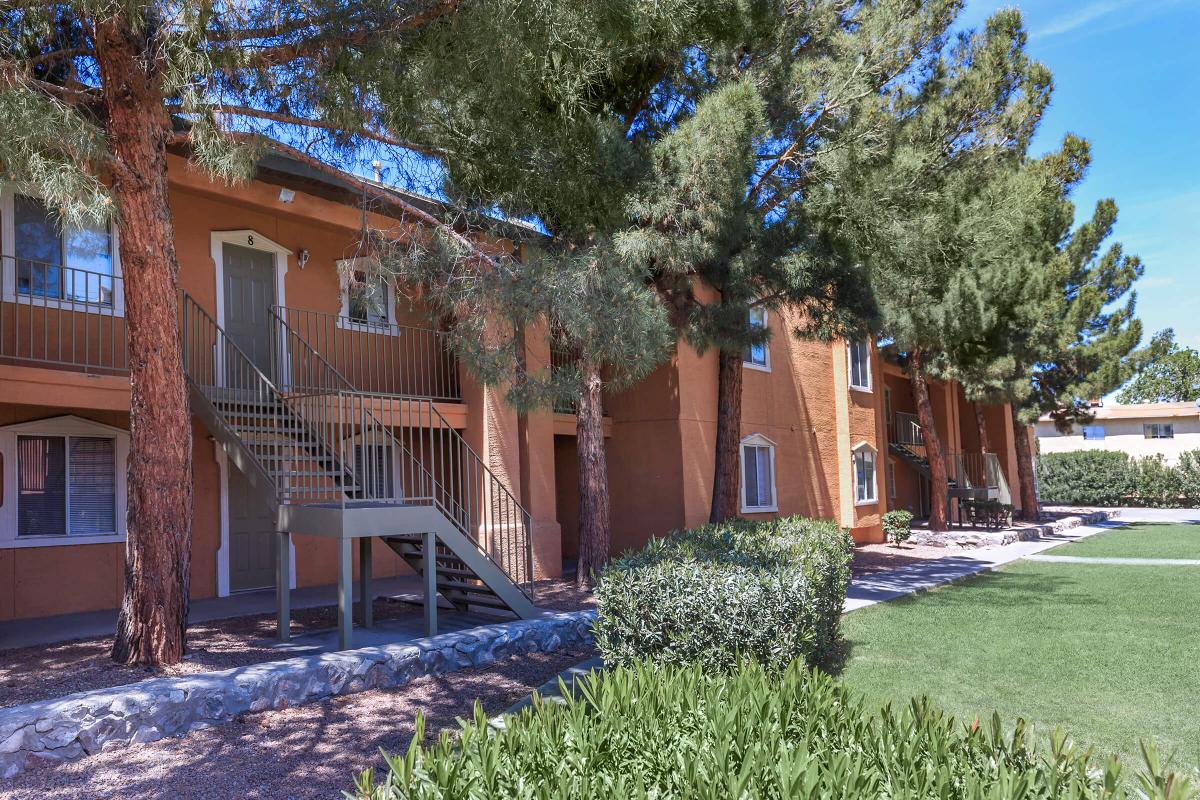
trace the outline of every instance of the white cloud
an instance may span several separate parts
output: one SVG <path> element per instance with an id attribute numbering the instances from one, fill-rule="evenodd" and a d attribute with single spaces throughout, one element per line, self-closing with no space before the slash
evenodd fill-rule
<path id="1" fill-rule="evenodd" d="M 1040 38 L 1058 35 L 1072 31 L 1120 9 L 1129 4 L 1122 0 L 1101 0 L 1050 20 L 1046 25 L 1032 32 L 1031 38 Z"/>

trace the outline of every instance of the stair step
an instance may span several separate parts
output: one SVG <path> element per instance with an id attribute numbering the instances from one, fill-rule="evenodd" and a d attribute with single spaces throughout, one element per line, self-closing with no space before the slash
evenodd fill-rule
<path id="1" fill-rule="evenodd" d="M 483 584 L 477 584 L 457 582 L 451 582 L 437 581 L 437 587 L 442 591 L 450 591 L 469 594 L 482 594 L 496 596 L 494 591 L 489 587 Z"/>

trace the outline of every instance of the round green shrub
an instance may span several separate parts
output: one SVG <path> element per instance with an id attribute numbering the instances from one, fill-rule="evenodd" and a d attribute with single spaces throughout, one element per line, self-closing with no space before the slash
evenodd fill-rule
<path id="1" fill-rule="evenodd" d="M 407 754 L 388 758 L 388 771 L 377 780 L 369 769 L 358 777 L 355 796 L 364 800 L 446 800 L 464 798 L 537 798 L 544 800 L 619 798 L 695 798 L 699 800 L 870 798 L 1001 800 L 1095 800 L 1131 797 L 1184 800 L 1194 796 L 1185 779 L 1167 774 L 1150 748 L 1152 767 L 1133 781 L 1126 781 L 1116 760 L 1094 769 L 1087 754 L 1056 733 L 1045 751 L 1036 750 L 1022 722 L 1006 731 L 995 716 L 983 725 L 962 725 L 919 699 L 902 708 L 871 712 L 854 692 L 820 672 L 810 672 L 797 663 L 779 676 L 749 661 L 733 673 L 707 673 L 701 667 L 679 668 L 644 663 L 583 678 L 578 692 L 563 704 L 536 702 L 497 731 L 490 726 L 481 706 L 456 738 L 446 735 L 424 747 L 422 719 Z"/>
<path id="2" fill-rule="evenodd" d="M 911 526 L 914 515 L 909 511 L 900 509 L 887 512 L 882 516 L 882 524 L 886 539 L 897 545 L 901 544 L 912 536 Z"/>
<path id="3" fill-rule="evenodd" d="M 647 657 L 669 665 L 698 663 L 710 670 L 734 670 L 743 656 L 753 657 L 769 670 L 781 671 L 798 657 L 813 665 L 831 653 L 838 640 L 840 620 L 850 575 L 849 566 L 853 545 L 848 533 L 829 521 L 794 517 L 762 522 L 740 520 L 673 533 L 615 561 L 602 574 L 597 590 L 596 643 L 607 664 L 628 665 Z"/>

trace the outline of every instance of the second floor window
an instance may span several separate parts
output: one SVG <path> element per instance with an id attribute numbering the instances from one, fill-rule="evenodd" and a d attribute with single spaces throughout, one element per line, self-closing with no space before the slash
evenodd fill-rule
<path id="1" fill-rule="evenodd" d="M 342 301 L 341 316 L 353 327 L 369 328 L 382 332 L 390 330 L 395 321 L 394 304 L 395 298 L 393 287 L 382 276 L 369 274 L 366 270 L 357 268 L 361 262 L 357 259 L 338 262 L 338 268 L 342 275 Z"/>
<path id="2" fill-rule="evenodd" d="M 106 225 L 97 225 L 81 228 L 63 229 L 54 215 L 38 200 L 18 195 L 13 198 L 13 254 L 16 264 L 15 290 L 18 295 L 66 301 L 112 305 L 114 298 L 114 265 L 112 235 Z"/>
<path id="3" fill-rule="evenodd" d="M 1149 423 L 1143 425 L 1144 437 L 1148 439 L 1170 439 L 1174 438 L 1173 424 L 1169 423 Z"/>
<path id="4" fill-rule="evenodd" d="M 770 368 L 769 357 L 769 351 L 767 341 L 746 347 L 744 354 L 744 363 L 753 367 L 765 370 Z M 760 329 L 766 329 L 768 325 L 766 308 L 754 307 L 749 310 L 749 324 L 751 328 Z"/>
<path id="5" fill-rule="evenodd" d="M 852 388 L 864 390 L 871 390 L 870 342 L 864 341 L 848 342 L 849 360 L 849 383 Z"/>

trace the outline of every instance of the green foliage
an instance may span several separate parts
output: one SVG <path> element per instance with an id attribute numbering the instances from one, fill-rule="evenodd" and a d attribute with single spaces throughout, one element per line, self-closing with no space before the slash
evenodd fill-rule
<path id="1" fill-rule="evenodd" d="M 1040 495 L 1045 502 L 1105 506 L 1123 505 L 1134 490 L 1132 463 L 1128 455 L 1117 451 L 1090 450 L 1073 452 L 1044 454 L 1039 458 L 1037 475 Z"/>
<path id="2" fill-rule="evenodd" d="M 647 657 L 669 664 L 699 663 L 709 670 L 733 670 L 742 657 L 753 657 L 770 670 L 781 671 L 797 657 L 816 664 L 835 647 L 849 579 L 849 565 L 853 544 L 848 534 L 829 521 L 793 517 L 761 522 L 738 520 L 675 532 L 613 562 L 602 575 L 597 591 L 598 615 L 595 627 L 597 646 L 609 664 L 628 665 Z"/>
<path id="3" fill-rule="evenodd" d="M 1200 450 L 1184 452 L 1176 465 L 1168 465 L 1160 454 L 1136 459 L 1115 451 L 1092 450 L 1066 453 L 1053 453 L 1042 456 L 1037 467 L 1041 495 L 1047 502 L 1103 506 L 1132 505 L 1167 508 L 1189 506 L 1200 500 Z"/>
<path id="4" fill-rule="evenodd" d="M 882 523 L 885 537 L 896 545 L 900 545 L 912 535 L 911 525 L 914 515 L 909 511 L 901 509 L 896 509 L 885 513 L 882 517 Z"/>
<path id="5" fill-rule="evenodd" d="M 1155 344 L 1158 350 L 1141 363 L 1130 382 L 1125 385 L 1118 397 L 1118 402 L 1123 404 L 1173 402 L 1193 402 L 1200 399 L 1200 353 L 1191 348 L 1181 348 L 1173 340 L 1173 331 L 1167 330 L 1155 336 Z"/>
<path id="6" fill-rule="evenodd" d="M 870 713 L 859 696 L 827 676 L 795 664 L 780 676 L 747 662 L 730 674 L 642 663 L 583 678 L 580 692 L 563 705 L 539 702 L 493 731 L 480 705 L 455 738 L 445 734 L 429 746 L 423 745 L 424 721 L 420 718 L 408 753 L 387 758 L 388 772 L 377 780 L 369 769 L 358 777 L 353 796 L 367 800 L 433 800 L 437 798 L 692 798 L 714 800 L 753 798 L 904 798 L 908 800 L 1031 798 L 1083 800 L 1127 797 L 1122 766 L 1114 759 L 1097 769 L 1089 754 L 1057 731 L 1040 751 L 1023 721 L 1007 730 L 996 716 L 981 725 L 964 726 L 920 699 L 902 708 Z M 1186 800 L 1195 796 L 1186 779 L 1169 772 L 1153 747 L 1145 747 L 1146 768 L 1136 779 L 1146 799 Z"/>

